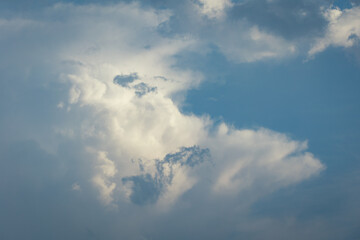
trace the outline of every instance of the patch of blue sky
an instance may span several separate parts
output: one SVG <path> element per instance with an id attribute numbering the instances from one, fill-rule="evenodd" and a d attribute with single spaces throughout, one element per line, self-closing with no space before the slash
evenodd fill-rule
<path id="1" fill-rule="evenodd" d="M 193 112 L 200 115 L 209 114 L 215 118 L 221 118 L 237 127 L 243 128 L 248 127 L 266 127 L 278 131 L 287 133 L 298 139 L 308 139 L 310 149 L 321 158 L 326 156 L 333 158 L 335 152 L 343 154 L 341 147 L 350 148 L 357 153 L 356 139 L 360 139 L 360 130 L 357 123 L 360 118 L 360 96 L 358 92 L 360 85 L 359 79 L 360 69 L 352 54 L 346 53 L 341 49 L 330 49 L 313 60 L 305 62 L 300 58 L 274 63 L 268 61 L 246 64 L 235 64 L 230 62 L 215 49 L 205 56 L 196 54 L 186 54 L 178 57 L 180 63 L 185 67 L 200 69 L 205 75 L 206 79 L 198 89 L 190 90 L 187 95 L 187 102 L 184 106 L 183 111 L 188 112 Z M 347 158 L 351 159 L 352 154 Z"/>
<path id="2" fill-rule="evenodd" d="M 256 128 L 260 126 L 287 133 L 295 139 L 308 140 L 309 149 L 313 154 L 324 162 L 327 168 L 319 177 L 285 189 L 280 190 L 262 199 L 252 206 L 252 214 L 255 222 L 265 218 L 287 219 L 294 217 L 299 221 L 310 222 L 314 219 L 318 219 L 321 224 L 329 225 L 329 218 L 334 220 L 330 225 L 344 226 L 343 220 L 349 217 L 349 221 L 356 225 L 360 224 L 356 217 L 359 213 L 354 201 L 358 201 L 360 197 L 357 187 L 360 183 L 358 175 L 360 171 L 360 130 L 359 126 L 360 114 L 360 71 L 359 62 L 351 51 L 336 48 L 332 48 L 320 54 L 313 60 L 305 62 L 300 57 L 286 62 L 262 62 L 247 64 L 234 64 L 230 62 L 215 49 L 206 56 L 190 54 L 179 57 L 180 62 L 190 68 L 195 66 L 203 72 L 207 80 L 197 89 L 189 91 L 187 95 L 187 102 L 184 106 L 183 111 L 199 114 L 209 114 L 216 119 L 224 120 L 239 128 Z M 271 223 L 276 233 L 286 231 L 279 228 L 275 230 L 277 223 Z M 343 229 L 342 234 L 357 234 Z M 315 234 L 319 233 L 314 229 L 309 231 Z"/>

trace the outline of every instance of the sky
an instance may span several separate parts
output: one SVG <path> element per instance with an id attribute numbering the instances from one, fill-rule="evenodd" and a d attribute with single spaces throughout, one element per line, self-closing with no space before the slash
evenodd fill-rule
<path id="1" fill-rule="evenodd" d="M 360 1 L 341 0 L 169 0 L 125 1 L 71 0 L 60 1 L 6 0 L 0 3 L 0 239 L 23 239 L 250 239 L 336 239 L 353 240 L 360 239 L 360 82 Z"/>

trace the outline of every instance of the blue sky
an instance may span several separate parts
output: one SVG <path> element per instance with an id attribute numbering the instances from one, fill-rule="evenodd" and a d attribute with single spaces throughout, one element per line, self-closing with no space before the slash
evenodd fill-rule
<path id="1" fill-rule="evenodd" d="M 360 31 L 360 1 L 213 0 L 153 1 L 17 1 L 0 2 L 0 202 L 2 209 L 0 220 L 0 239 L 358 239 L 360 235 L 359 179 L 360 101 L 359 89 L 360 65 L 359 43 Z"/>

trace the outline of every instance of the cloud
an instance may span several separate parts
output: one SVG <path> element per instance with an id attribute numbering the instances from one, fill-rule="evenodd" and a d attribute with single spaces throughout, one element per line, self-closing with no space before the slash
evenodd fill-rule
<path id="1" fill-rule="evenodd" d="M 338 8 L 334 8 L 326 9 L 323 13 L 324 18 L 328 21 L 328 25 L 325 33 L 323 37 L 317 39 L 315 43 L 309 51 L 308 54 L 311 57 L 318 53 L 323 51 L 327 48 L 331 46 L 338 47 L 342 47 L 346 48 L 354 46 L 358 41 L 360 34 L 360 7 L 353 7 L 355 8 L 341 10 Z"/>
<path id="2" fill-rule="evenodd" d="M 300 181 L 316 173 L 325 167 L 309 153 L 303 152 L 307 147 L 305 142 L 298 142 L 290 140 L 284 135 L 264 129 L 255 130 L 242 130 L 230 129 L 224 124 L 219 127 L 218 135 L 212 140 L 210 149 L 217 159 L 222 159 L 222 165 L 218 174 L 217 180 L 213 186 L 214 192 L 221 193 L 236 194 L 246 189 L 254 187 L 259 190 L 266 191 Z"/>
<path id="3" fill-rule="evenodd" d="M 348 47 L 356 42 L 357 34 L 356 5 L 348 3 L 349 7 L 354 6 L 350 9 L 338 10 L 348 12 L 349 17 L 336 24 L 326 16 L 335 9 L 331 10 L 332 2 L 327 0 L 314 1 L 308 0 L 294 1 L 278 0 L 274 1 L 259 0 L 244 1 L 185 1 L 181 7 L 171 2 L 167 6 L 176 10 L 163 29 L 165 33 L 174 35 L 181 34 L 187 34 L 195 37 L 201 42 L 200 49 L 211 52 L 213 48 L 206 48 L 206 46 L 214 46 L 231 61 L 237 63 L 265 61 L 274 59 L 279 60 L 300 56 L 307 57 L 325 49 L 330 45 Z"/>
<path id="4" fill-rule="evenodd" d="M 144 232 L 154 236 L 148 226 L 162 222 L 156 218 L 173 218 L 187 211 L 194 211 L 201 218 L 205 212 L 198 211 L 206 207 L 215 215 L 222 211 L 231 212 L 243 205 L 250 205 L 260 197 L 283 187 L 298 183 L 319 173 L 325 166 L 308 151 L 306 142 L 293 140 L 283 134 L 264 129 L 237 129 L 225 123 L 215 124 L 210 117 L 182 113 L 181 106 L 186 91 L 196 87 L 205 80 L 201 73 L 179 67 L 175 55 L 194 49 L 208 41 L 186 34 L 166 35 L 160 29 L 172 19 L 171 11 L 155 9 L 134 4 L 119 3 L 111 6 L 59 4 L 44 10 L 37 18 L 36 24 L 22 24 L 34 20 L 6 21 L 7 26 L 17 24 L 22 27 L 13 32 L 10 28 L 1 28 L 1 47 L 9 58 L 2 56 L 0 60 L 10 66 L 1 73 L 7 81 L 1 82 L 1 107 L 7 111 L 1 119 L 1 131 L 12 138 L 30 138 L 39 144 L 30 149 L 41 149 L 39 157 L 34 153 L 30 159 L 44 160 L 39 188 L 45 191 L 50 177 L 55 196 L 64 196 L 64 199 L 44 199 L 47 211 L 64 200 L 66 212 L 76 214 L 75 226 L 97 228 L 89 219 L 97 219 L 104 224 L 99 235 L 114 238 L 119 234 L 125 238 L 139 237 Z M 239 32 L 225 45 L 226 39 L 215 39 L 223 20 L 217 19 L 214 34 L 209 34 L 225 53 L 231 56 L 230 47 L 239 45 L 232 57 L 238 61 L 249 62 L 266 58 L 283 56 L 294 49 L 286 41 L 256 27 L 238 21 L 235 26 L 243 26 L 247 35 L 243 38 Z M 6 178 L 16 182 L 10 173 L 25 169 L 23 164 L 18 168 L 9 160 L 1 169 L 12 166 Z M 101 204 L 97 205 L 98 198 L 102 204 L 110 207 L 111 214 L 107 215 Z M 19 113 L 15 113 L 3 103 L 13 104 Z M 55 166 L 47 166 L 45 159 L 54 159 Z M 30 180 L 39 173 L 30 169 Z M 87 235 L 96 238 L 97 234 L 87 230 Z M 2 183 L 3 190 L 10 191 L 8 185 Z M 248 41 L 247 47 L 241 47 L 240 43 Z M 224 33 L 230 33 L 231 27 L 225 28 Z M 64 214 L 56 211 L 64 219 L 68 219 Z M 15 129 L 7 128 L 13 122 Z M 62 174 L 56 175 L 60 168 Z"/>
<path id="5" fill-rule="evenodd" d="M 229 18 L 233 20 L 245 20 L 249 22 L 253 25 L 259 26 L 260 29 L 282 38 L 288 41 L 295 42 L 299 44 L 305 39 L 312 38 L 318 34 L 322 34 L 322 28 L 326 25 L 326 21 L 323 18 L 320 9 L 329 5 L 329 1 L 323 0 L 318 1 L 304 0 L 297 1 L 277 0 L 273 1 L 265 0 L 247 0 L 245 1 L 241 1 L 232 8 L 229 12 Z"/>
<path id="6" fill-rule="evenodd" d="M 98 163 L 96 167 L 96 171 L 95 175 L 92 179 L 94 185 L 98 188 L 100 193 L 100 197 L 104 204 L 109 205 L 113 200 L 113 192 L 116 187 L 116 183 L 111 181 L 111 178 L 114 177 L 117 171 L 114 162 L 109 159 L 108 158 L 106 153 L 104 152 L 98 152 Z"/>
<path id="7" fill-rule="evenodd" d="M 161 35 L 170 37 L 189 36 L 198 43 L 188 50 L 202 53 L 212 51 L 214 46 L 231 61 L 238 63 L 248 62 L 265 61 L 271 59 L 281 59 L 296 56 L 297 52 L 298 42 L 277 31 L 278 26 L 268 26 L 270 19 L 265 19 L 265 21 L 250 21 L 250 15 L 245 6 L 251 5 L 252 1 L 240 2 L 236 3 L 231 1 L 182 1 L 181 4 L 173 2 L 154 1 L 146 4 L 160 6 L 171 9 L 173 14 L 168 21 L 162 23 L 159 27 Z M 244 5 L 245 12 L 235 13 Z M 257 10 L 262 8 L 261 2 L 257 1 Z M 284 13 L 287 5 L 283 6 L 279 4 L 282 8 Z M 286 21 L 289 22 L 292 16 L 291 14 Z"/>
<path id="8" fill-rule="evenodd" d="M 265 31 L 261 30 L 256 26 L 251 26 L 244 22 L 241 21 L 221 28 L 217 34 L 217 36 L 214 35 L 214 40 L 219 48 L 229 60 L 238 63 L 249 62 L 253 62 L 271 59 L 279 59 L 289 57 L 295 55 L 296 51 L 296 44 L 289 42 L 282 38 Z M 239 31 L 234 31 L 231 29 L 236 29 Z M 227 36 L 226 38 L 219 36 Z"/>
<path id="9" fill-rule="evenodd" d="M 147 55 L 149 60 L 138 61 L 133 69 L 126 69 L 129 57 L 123 54 L 116 58 L 109 57 L 105 52 L 114 52 L 118 50 L 100 50 L 92 54 L 91 58 L 81 54 L 76 56 L 76 61 L 83 63 L 74 68 L 74 72 L 62 76 L 70 85 L 68 104 L 74 112 L 86 107 L 88 116 L 75 129 L 82 129 L 80 133 L 86 141 L 94 142 L 89 147 L 108 153 L 117 168 L 118 172 L 114 178 L 117 187 L 108 188 L 102 184 L 107 193 L 119 197 L 107 203 L 119 202 L 127 198 L 137 204 L 156 203 L 159 208 L 167 209 L 198 183 L 203 179 L 201 167 L 196 170 L 180 164 L 171 163 L 168 167 L 174 175 L 170 180 L 160 176 L 158 159 L 163 159 L 164 165 L 169 154 L 194 145 L 208 149 L 214 166 L 207 174 L 214 182 L 206 187 L 212 190 L 207 194 L 234 195 L 255 187 L 265 193 L 304 180 L 322 170 L 324 166 L 309 153 L 305 152 L 306 144 L 290 140 L 283 135 L 266 130 L 240 130 L 232 129 L 224 123 L 218 126 L 219 130 L 213 133 L 208 129 L 217 128 L 208 117 L 200 117 L 181 113 L 178 104 L 172 100 L 173 94 L 194 87 L 190 83 L 196 74 L 186 69 L 187 75 L 167 62 L 173 62 L 172 56 L 190 45 L 181 42 L 192 40 L 174 39 L 167 41 L 158 36 L 154 39 L 163 43 L 154 49 L 144 48 L 131 50 L 131 46 L 137 43 L 124 41 L 123 45 L 130 45 L 127 51 L 133 51 L 131 58 Z M 143 94 L 137 94 L 139 84 L 148 84 L 158 91 L 147 91 Z M 141 158 L 146 167 L 139 168 L 133 161 Z M 254 38 L 264 37 L 258 32 L 254 32 Z M 169 52 L 161 49 L 175 48 Z M 188 76 L 179 80 L 178 75 Z M 162 75 L 166 78 L 157 78 Z M 158 53 L 163 53 L 162 58 Z"/>
<path id="10" fill-rule="evenodd" d="M 249 1 L 185 1 L 181 7 L 175 6 L 178 10 L 174 11 L 174 15 L 166 25 L 165 23 L 164 32 L 171 34 L 187 34 L 193 36 L 201 42 L 199 49 L 211 52 L 214 46 L 232 62 L 238 63 L 288 59 L 300 55 L 305 55 L 310 45 L 316 37 L 320 37 L 327 23 L 322 14 L 321 9 L 330 5 L 327 0 L 321 1 L 311 1 L 307 0 L 297 1 L 293 1 L 279 0 L 275 1 L 259 0 L 253 0 Z M 206 49 L 209 45 L 211 49 Z M 173 7 L 171 3 L 169 7 Z"/>
<path id="11" fill-rule="evenodd" d="M 187 190 L 189 190 L 195 183 L 187 173 L 193 168 L 209 159 L 209 149 L 201 149 L 197 146 L 191 147 L 182 147 L 178 153 L 168 154 L 161 160 L 155 160 L 154 164 L 155 170 L 151 175 L 147 173 L 135 176 L 121 178 L 124 184 L 131 182 L 131 193 L 130 198 L 133 203 L 140 205 L 150 203 L 156 203 L 161 196 L 163 198 L 158 201 L 165 202 L 169 205 L 178 197 Z M 147 172 L 144 167 L 140 162 L 141 172 Z"/>
<path id="12" fill-rule="evenodd" d="M 188 147 L 195 146 L 208 150 L 214 166 L 204 165 L 212 170 L 207 175 L 214 181 L 208 184 L 209 194 L 238 194 L 244 189 L 259 188 L 276 189 L 308 178 L 323 169 L 323 165 L 309 153 L 305 152 L 306 145 L 289 139 L 282 135 L 266 130 L 236 130 L 223 123 L 218 126 L 214 125 L 209 117 L 188 115 L 181 112 L 179 106 L 180 102 L 175 102 L 172 96 L 197 86 L 202 80 L 201 74 L 188 70 L 175 67 L 174 55 L 197 44 L 197 40 L 182 36 L 174 37 L 163 36 L 157 30 L 160 25 L 169 19 L 170 12 L 142 8 L 136 4 L 120 4 L 112 6 L 79 6 L 59 4 L 47 10 L 47 18 L 62 15 L 62 24 L 43 20 L 39 29 L 34 29 L 45 35 L 50 34 L 57 28 L 65 29 L 61 43 L 54 39 L 52 44 L 60 45 L 56 51 L 47 53 L 56 63 L 61 62 L 60 66 L 54 67 L 58 73 L 58 82 L 68 89 L 68 95 L 58 99 L 62 107 L 52 106 L 67 119 L 64 125 L 58 122 L 55 133 L 66 139 L 78 139 L 81 143 L 83 150 L 92 156 L 93 173 L 88 177 L 99 191 L 100 198 L 106 205 L 119 204 L 127 199 L 139 204 L 147 202 L 155 203 L 166 208 L 175 203 L 182 195 L 204 180 L 202 165 L 194 168 L 191 163 L 185 164 L 171 159 L 186 152 L 199 151 Z M 271 42 L 277 42 L 271 37 L 255 28 L 250 31 L 254 43 L 266 38 Z M 150 188 L 156 192 L 148 197 L 141 197 L 144 191 Z M 140 158 L 144 164 L 142 169 L 134 162 Z M 165 169 L 171 172 L 171 177 L 165 177 Z M 268 53 L 260 52 L 260 59 Z M 132 187 L 126 187 L 131 182 Z"/>
<path id="13" fill-rule="evenodd" d="M 221 18 L 225 13 L 226 8 L 231 7 L 232 5 L 231 1 L 227 0 L 199 0 L 199 4 L 198 6 L 201 13 L 209 17 L 210 18 Z"/>

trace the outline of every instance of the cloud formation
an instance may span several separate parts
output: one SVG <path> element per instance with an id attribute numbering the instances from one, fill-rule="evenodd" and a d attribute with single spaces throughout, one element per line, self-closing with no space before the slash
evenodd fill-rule
<path id="1" fill-rule="evenodd" d="M 57 133 L 74 133 L 62 136 L 73 138 L 75 134 L 83 144 L 83 148 L 94 156 L 94 173 L 89 177 L 99 192 L 100 198 L 105 205 L 119 204 L 127 199 L 135 203 L 156 203 L 161 208 L 167 208 L 176 203 L 179 198 L 204 178 L 201 167 L 196 167 L 170 160 L 170 154 L 195 145 L 208 150 L 213 164 L 206 176 L 211 178 L 213 183 L 206 183 L 210 194 L 221 195 L 225 193 L 237 194 L 244 189 L 264 188 L 264 192 L 301 181 L 319 172 L 324 166 L 306 151 L 306 144 L 288 139 L 283 135 L 266 130 L 235 130 L 223 123 L 216 127 L 207 116 L 199 117 L 182 113 L 179 108 L 181 102 L 175 102 L 173 96 L 196 86 L 203 80 L 201 74 L 189 70 L 176 68 L 174 55 L 196 44 L 198 40 L 180 36 L 169 38 L 158 33 L 157 28 L 171 16 L 167 11 L 158 12 L 152 9 L 143 9 L 135 4 L 120 4 L 106 7 L 58 5 L 48 10 L 48 14 L 68 13 L 62 27 L 71 32 L 78 32 L 75 36 L 68 39 L 56 56 L 64 63 L 61 68 L 60 81 L 67 85 L 69 97 L 61 99 L 65 107 L 58 109 L 70 120 L 63 126 L 57 126 Z M 257 39 L 265 36 L 255 29 L 252 37 Z M 159 166 L 171 172 L 172 177 L 165 177 L 165 170 L 159 171 Z M 76 119 L 72 120 L 72 112 L 83 112 Z M 141 169 L 136 162 L 140 158 L 144 165 Z M 55 27 L 52 23 L 43 23 Z"/>
<path id="2" fill-rule="evenodd" d="M 358 41 L 360 34 L 360 7 L 356 7 L 349 9 L 340 10 L 340 8 L 333 8 L 324 10 L 323 14 L 324 18 L 328 21 L 328 25 L 325 33 L 323 37 L 317 39 L 313 47 L 308 52 L 309 56 L 312 56 L 318 53 L 323 51 L 327 48 L 331 46 L 338 47 L 342 47 L 346 48 L 354 46 Z"/>
<path id="3" fill-rule="evenodd" d="M 35 19 L 24 19 L 16 17 L 0 21 L 0 40 L 6 54 L 9 58 L 0 57 L 10 68 L 2 73 L 8 79 L 16 79 L 2 84 L 3 98 L 7 97 L 23 115 L 18 116 L 2 105 L 8 115 L 0 119 L 3 127 L 17 117 L 22 126 L 15 130 L 2 128 L 2 132 L 19 134 L 13 139 L 29 138 L 36 142 L 30 155 L 47 164 L 38 164 L 47 169 L 29 168 L 29 172 L 17 172 L 13 146 L 0 150 L 5 159 L 2 168 L 17 173 L 20 182 L 27 182 L 39 188 L 58 185 L 53 191 L 59 195 L 67 192 L 63 199 L 71 205 L 72 197 L 92 201 L 88 205 L 95 206 L 100 200 L 100 219 L 108 219 L 105 211 L 120 212 L 125 215 L 108 218 L 114 220 L 111 230 L 117 233 L 118 225 L 125 230 L 122 236 L 129 238 L 142 238 L 139 228 L 151 225 L 154 216 L 177 217 L 185 209 L 199 213 L 202 208 L 209 207 L 211 215 L 223 211 L 227 213 L 242 211 L 261 197 L 276 190 L 305 180 L 320 173 L 325 167 L 315 156 L 307 151 L 307 142 L 293 140 L 284 134 L 262 128 L 254 129 L 238 129 L 224 122 L 216 123 L 208 116 L 198 116 L 180 111 L 187 91 L 196 87 L 206 80 L 200 72 L 178 67 L 176 55 L 188 51 L 200 51 L 213 42 L 233 62 L 253 62 L 265 59 L 280 58 L 296 53 L 296 46 L 289 38 L 279 35 L 248 20 L 239 19 L 228 25 L 225 14 L 233 5 L 227 2 L 200 1 L 195 18 L 204 24 L 200 31 L 205 37 L 190 34 L 195 29 L 171 34 L 163 29 L 172 22 L 175 14 L 169 10 L 160 10 L 134 3 L 109 5 L 84 5 L 60 4 L 47 8 Z M 335 19 L 334 25 L 348 23 L 356 14 L 356 9 L 350 14 L 346 9 L 343 20 Z M 84 221 L 88 214 L 81 215 L 89 210 L 84 207 L 77 216 Z M 32 178 L 43 171 L 50 175 L 41 175 L 41 180 Z M 129 230 L 129 219 L 139 224 Z M 42 96 L 36 101 L 26 97 L 26 93 L 32 96 Z M 96 239 L 96 234 L 88 230 L 87 237 Z M 30 143 L 24 143 L 15 148 L 25 149 Z M 214 32 L 203 32 L 208 25 Z M 24 89 L 24 94 L 14 91 L 18 88 Z M 20 43 L 16 47 L 10 46 L 12 42 Z M 35 120 L 27 122 L 32 113 Z M 2 188 L 9 192 L 8 186 L 2 184 Z M 142 220 L 134 220 L 135 216 L 142 216 Z M 114 236 L 105 231 L 104 236 Z M 13 70 L 21 65 L 21 71 Z M 153 237 L 151 230 L 145 229 Z M 26 112 L 31 106 L 31 113 Z"/>
<path id="4" fill-rule="evenodd" d="M 211 0 L 199 0 L 199 11 L 210 18 L 222 18 L 225 13 L 226 8 L 230 7 L 232 6 L 232 2 L 228 0 L 217 0 L 219 1 Z"/>

